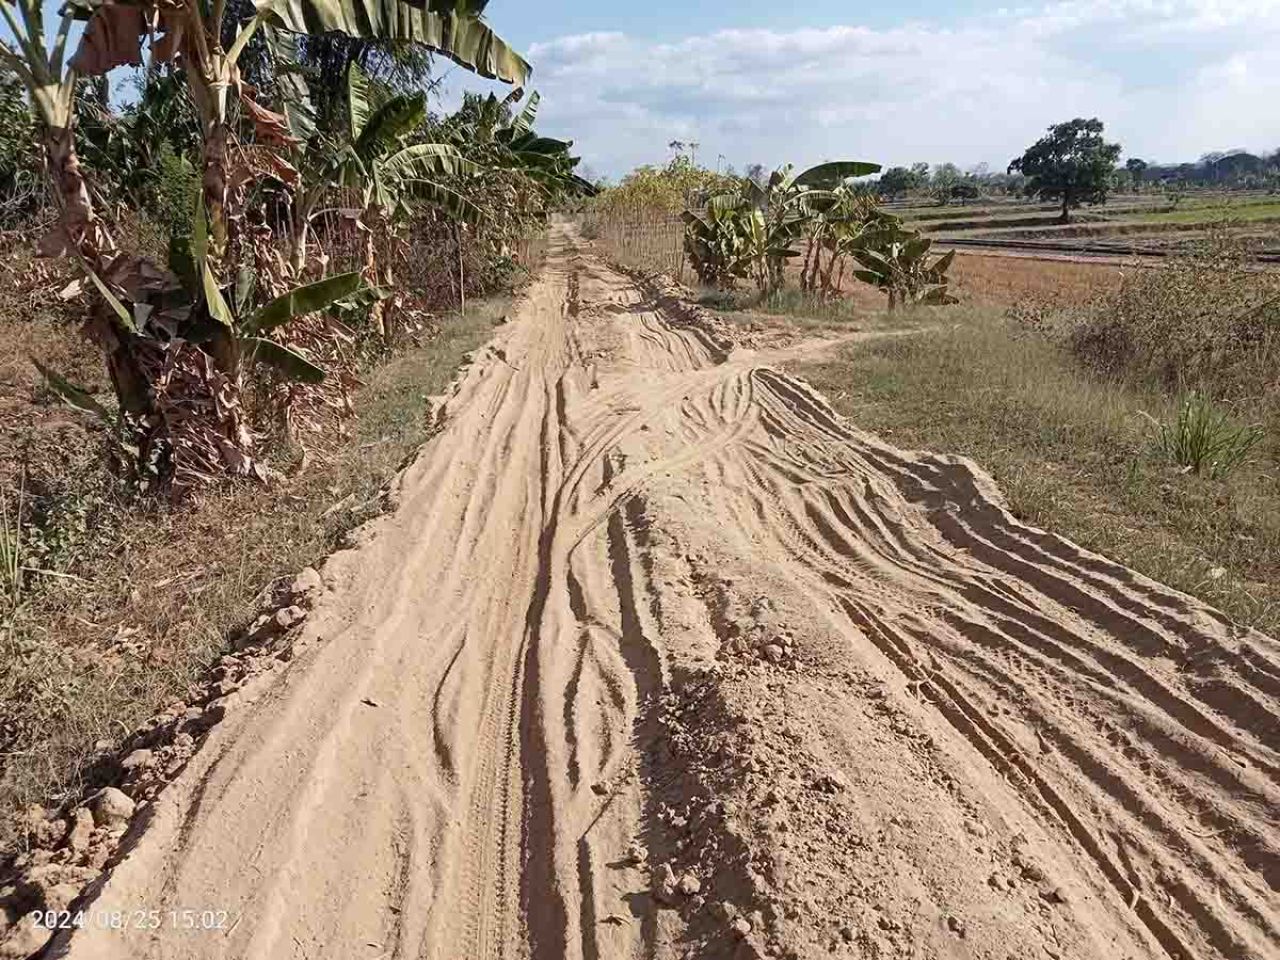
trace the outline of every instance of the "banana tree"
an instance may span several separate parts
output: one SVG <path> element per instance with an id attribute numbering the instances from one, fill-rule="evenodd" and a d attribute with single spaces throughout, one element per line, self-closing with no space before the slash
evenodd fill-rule
<path id="1" fill-rule="evenodd" d="M 532 92 L 518 114 L 510 118 L 510 112 L 524 92 L 518 88 L 501 101 L 492 93 L 486 98 L 473 97 L 465 100 L 463 106 L 445 125 L 454 142 L 469 156 L 474 157 L 484 166 L 518 171 L 539 187 L 548 201 L 570 196 L 590 196 L 596 192 L 593 185 L 573 172 L 581 159 L 570 154 L 573 142 L 538 135 L 533 128 L 541 98 L 537 91 Z"/>
<path id="2" fill-rule="evenodd" d="M 395 95 L 381 98 L 362 70 L 353 63 L 348 73 L 348 143 L 329 158 L 330 167 L 298 201 L 305 217 L 312 217 L 317 195 L 328 181 L 359 192 L 363 203 L 359 221 L 365 237 L 365 278 L 372 286 L 390 286 L 393 281 L 391 262 L 378 263 L 378 240 L 388 238 L 397 224 L 407 217 L 418 202 L 444 209 L 459 221 L 477 221 L 480 212 L 445 181 L 475 173 L 478 168 L 449 143 L 408 143 L 409 137 L 422 126 L 428 113 L 425 94 Z M 372 305 L 370 319 L 379 334 L 385 336 L 384 301 L 380 299 Z"/>
<path id="3" fill-rule="evenodd" d="M 810 216 L 807 244 L 800 279 L 802 290 L 831 296 L 838 289 L 842 281 L 846 257 L 875 215 L 875 201 L 846 184 L 842 184 L 820 196 L 811 196 L 806 203 Z M 834 274 L 837 264 L 840 268 L 839 275 Z M 828 255 L 824 266 L 823 260 L 824 252 Z"/>
<path id="4" fill-rule="evenodd" d="M 810 167 L 796 175 L 789 164 L 775 170 L 764 184 L 748 179 L 743 183 L 743 196 L 764 218 L 769 241 L 764 247 L 769 251 L 763 275 L 766 279 L 762 292 L 766 293 L 784 285 L 784 260 L 795 255 L 791 246 L 798 241 L 823 207 L 838 200 L 833 191 L 847 180 L 879 172 L 881 165 L 860 161 L 833 161 Z"/>
<path id="5" fill-rule="evenodd" d="M 117 249 L 108 227 L 96 213 L 75 146 L 75 100 L 77 75 L 74 69 L 66 69 L 65 56 L 75 16 L 69 11 L 64 12 L 51 39 L 46 37 L 42 0 L 0 0 L 0 14 L 15 39 L 0 44 L 0 56 L 24 83 L 40 126 L 40 135 L 49 174 L 62 205 L 59 226 L 42 242 L 41 251 L 51 256 L 74 252 L 96 267 Z"/>
<path id="6" fill-rule="evenodd" d="M 77 72 L 66 63 L 66 53 L 74 20 L 70 11 L 64 12 L 51 39 L 46 36 L 42 0 L 0 0 L 0 13 L 13 36 L 13 43 L 0 41 L 0 55 L 26 87 L 37 121 L 47 172 L 60 202 L 60 216 L 55 228 L 40 241 L 39 252 L 46 257 L 68 255 L 79 258 L 91 271 L 137 274 L 117 254 L 117 245 L 108 227 L 96 211 L 75 144 Z M 108 372 L 121 407 L 142 414 L 149 410 L 152 398 L 147 376 L 134 347 L 134 333 L 99 301 L 94 304 L 84 330 L 102 348 Z"/>
<path id="7" fill-rule="evenodd" d="M 284 377 L 310 383 L 322 382 L 325 372 L 283 341 L 268 336 L 296 318 L 321 311 L 359 291 L 364 284 L 359 273 L 351 272 L 330 276 L 293 288 L 259 305 L 257 278 L 251 268 L 242 267 L 232 284 L 220 284 L 213 270 L 209 237 L 202 210 L 198 210 L 190 238 L 176 238 L 171 244 L 170 263 L 185 296 L 153 304 L 133 304 L 133 311 L 145 317 L 155 315 L 161 336 L 178 337 L 199 345 L 224 336 L 232 344 L 231 373 L 238 382 L 244 364 L 257 361 L 274 368 Z"/>
<path id="8" fill-rule="evenodd" d="M 529 65 L 482 21 L 483 0 L 435 0 L 417 5 L 403 0 L 261 0 L 255 16 L 235 31 L 233 41 L 224 49 L 222 38 L 226 1 L 172 3 L 165 0 L 72 0 L 67 10 L 89 22 L 70 66 L 83 74 L 104 74 L 117 66 L 141 63 L 141 40 L 150 39 L 151 64 L 174 62 L 182 67 L 202 122 L 203 193 L 210 220 L 210 253 L 216 272 L 221 274 L 229 233 L 228 209 L 235 172 L 231 168 L 230 94 L 238 98 L 242 112 L 251 120 L 258 143 L 284 148 L 294 142 L 286 116 L 259 103 L 256 91 L 242 80 L 237 63 L 257 30 L 265 24 L 300 35 L 337 31 L 351 36 L 411 43 L 429 49 L 483 76 L 521 85 L 529 74 Z"/>
<path id="9" fill-rule="evenodd" d="M 325 379 L 326 371 L 289 341 L 286 325 L 297 318 L 323 310 L 358 291 L 363 283 L 358 272 L 327 277 L 260 303 L 251 277 L 243 273 L 230 288 L 218 285 L 207 257 L 207 245 L 198 234 L 172 258 L 176 275 L 150 289 L 147 299 L 123 300 L 115 287 L 91 271 L 89 277 L 119 326 L 133 335 L 138 367 L 145 372 L 150 401 L 145 410 L 131 409 L 122 402 L 114 411 L 40 362 L 34 361 L 52 391 L 73 406 L 99 415 L 119 439 L 119 451 L 132 478 L 180 495 L 194 485 L 226 474 L 263 477 L 264 473 L 253 454 L 254 438 L 237 401 L 241 367 L 257 363 L 271 369 L 283 380 L 316 385 Z M 233 345 L 234 374 L 225 374 L 202 348 L 218 336 Z"/>
<path id="10" fill-rule="evenodd" d="M 776 170 L 764 184 L 746 178 L 737 192 L 720 194 L 709 198 L 705 214 L 685 213 L 686 249 L 701 277 L 722 284 L 732 276 L 750 274 L 763 298 L 783 285 L 785 261 L 800 255 L 793 244 L 827 213 L 848 201 L 837 190 L 846 180 L 878 171 L 877 164 L 851 161 L 834 161 L 810 168 L 797 175 L 789 165 Z M 739 250 L 746 259 L 741 265 L 730 266 Z"/>
<path id="11" fill-rule="evenodd" d="M 684 248 L 692 268 L 702 282 L 724 289 L 732 288 L 736 279 L 748 276 L 751 268 L 750 229 L 744 219 L 754 213 L 739 196 L 728 194 L 712 197 L 703 212 L 685 211 L 682 216 L 685 225 Z"/>
<path id="12" fill-rule="evenodd" d="M 883 290 L 887 294 L 889 310 L 893 310 L 902 304 L 946 305 L 958 302 L 948 291 L 947 272 L 955 256 L 954 249 L 930 262 L 928 256 L 933 241 L 917 232 L 904 229 L 896 217 L 881 215 L 865 229 L 850 250 L 851 255 L 860 265 L 854 276 Z"/>

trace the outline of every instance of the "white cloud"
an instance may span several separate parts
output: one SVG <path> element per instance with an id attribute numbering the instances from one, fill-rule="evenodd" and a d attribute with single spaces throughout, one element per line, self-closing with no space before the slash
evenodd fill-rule
<path id="1" fill-rule="evenodd" d="M 1002 11 L 952 24 L 921 22 L 880 30 L 853 25 L 787 30 L 726 30 L 662 43 L 614 32 L 561 37 L 528 49 L 543 102 L 539 126 L 551 135 L 572 137 L 591 167 L 617 175 L 640 162 L 661 162 L 672 139 L 699 141 L 699 158 L 712 163 L 720 153 L 733 163 L 809 163 L 844 157 L 899 163 L 921 160 L 1002 166 L 1051 123 L 1079 115 L 1101 117 L 1129 154 L 1164 160 L 1192 158 L 1208 150 L 1239 146 L 1270 148 L 1280 145 L 1280 66 L 1273 53 L 1280 38 L 1280 0 L 1068 0 L 1043 6 Z"/>

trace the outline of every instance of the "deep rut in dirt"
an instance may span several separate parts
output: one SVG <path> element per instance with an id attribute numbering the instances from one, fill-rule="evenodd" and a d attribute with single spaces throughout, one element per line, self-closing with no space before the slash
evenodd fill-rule
<path id="1" fill-rule="evenodd" d="M 989 479 L 964 460 L 898 451 L 851 427 L 803 384 L 766 365 L 786 357 L 731 351 L 715 328 L 582 253 L 559 227 L 547 268 L 514 317 L 457 382 L 439 433 L 400 480 L 398 507 L 325 565 L 326 588 L 285 675 L 227 718 L 139 824 L 91 905 L 92 911 L 163 911 L 160 928 L 88 929 L 58 939 L 51 955 L 79 958 L 401 958 L 862 957 L 1240 958 L 1280 956 L 1277 834 L 1280 649 L 1199 603 L 1011 517 Z M 235 921 L 213 931 L 186 930 L 163 919 L 181 909 L 222 910 Z"/>

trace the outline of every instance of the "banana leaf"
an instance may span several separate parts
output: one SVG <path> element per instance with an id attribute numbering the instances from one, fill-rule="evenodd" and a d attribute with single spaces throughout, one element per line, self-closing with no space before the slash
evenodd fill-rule
<path id="1" fill-rule="evenodd" d="M 475 174 L 479 169 L 476 164 L 464 158 L 456 148 L 449 144 L 423 143 L 406 147 L 387 157 L 380 165 L 382 174 L 387 177 L 425 179 L 441 176 L 455 176 Z"/>
<path id="2" fill-rule="evenodd" d="M 86 390 L 72 383 L 37 360 L 32 357 L 32 362 L 45 379 L 49 389 L 65 402 L 78 409 L 95 414 L 108 422 L 112 422 L 112 414 Z"/>
<path id="3" fill-rule="evenodd" d="M 536 119 L 537 112 L 540 101 L 540 94 L 534 90 L 519 115 L 518 114 L 510 128 L 516 137 L 530 132 Z"/>
<path id="4" fill-rule="evenodd" d="M 94 271 L 88 270 L 88 275 L 98 291 L 123 327 L 131 333 L 137 333 L 137 328 L 133 316 L 129 311 L 110 289 Z"/>
<path id="5" fill-rule="evenodd" d="M 357 63 L 352 63 L 348 69 L 347 84 L 347 100 L 350 135 L 356 141 L 363 135 L 370 117 L 376 108 L 371 84 L 367 76 Z"/>
<path id="6" fill-rule="evenodd" d="M 336 31 L 355 37 L 415 43 L 425 47 L 484 77 L 523 86 L 531 74 L 531 66 L 477 17 L 484 4 L 475 2 L 447 4 L 440 0 L 417 6 L 402 0 L 260 0 L 257 9 L 265 13 L 268 24 L 296 33 L 312 35 Z"/>
<path id="7" fill-rule="evenodd" d="M 356 139 L 354 147 L 356 154 L 367 160 L 381 156 L 401 139 L 422 124 L 427 114 L 426 99 L 424 94 L 394 96 L 374 111 Z"/>
<path id="8" fill-rule="evenodd" d="M 864 176 L 880 172 L 882 165 L 866 162 L 844 161 L 834 161 L 811 167 L 795 177 L 791 185 L 803 187 L 833 187 L 845 180 L 856 177 Z"/>
<path id="9" fill-rule="evenodd" d="M 252 359 L 275 368 L 291 379 L 314 384 L 322 383 L 326 375 L 324 370 L 313 363 L 301 354 L 287 346 L 265 338 L 252 337 L 245 339 L 243 343 Z"/>
<path id="10" fill-rule="evenodd" d="M 411 178 L 400 181 L 400 189 L 404 195 L 437 207 L 456 219 L 468 223 L 475 224 L 484 219 L 484 213 L 479 207 L 460 194 L 432 180 Z"/>
<path id="11" fill-rule="evenodd" d="M 235 325 L 234 317 L 221 291 L 209 265 L 205 262 L 202 273 L 202 285 L 209 316 L 227 328 L 234 329 Z"/>
<path id="12" fill-rule="evenodd" d="M 293 289 L 269 302 L 251 316 L 244 324 L 244 333 L 251 336 L 268 332 L 296 317 L 322 310 L 355 292 L 363 283 L 360 273 L 350 272 L 334 275 Z"/>

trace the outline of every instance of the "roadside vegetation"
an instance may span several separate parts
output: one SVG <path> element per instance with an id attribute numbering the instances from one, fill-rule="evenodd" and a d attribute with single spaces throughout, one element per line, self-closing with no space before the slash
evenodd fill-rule
<path id="1" fill-rule="evenodd" d="M 36 0 L 0 0 L 16 42 L 0 55 L 0 378 L 0 849 L 9 844 L 17 807 L 75 796 L 85 768 L 140 720 L 181 695 L 253 613 L 253 600 L 268 584 L 324 557 L 350 529 L 382 510 L 387 482 L 430 433 L 430 402 L 505 313 L 511 292 L 538 269 L 548 215 L 594 189 L 576 174 L 571 144 L 536 132 L 539 95 L 524 89 L 530 67 L 481 17 L 485 4 L 379 2 L 356 9 L 339 3 L 227 4 L 155 10 L 147 3 L 71 4 L 52 32 Z M 510 85 L 507 97 L 468 95 L 451 115 L 427 110 L 434 58 Z"/>
<path id="2" fill-rule="evenodd" d="M 1280 291 L 1275 275 L 1255 270 L 1239 241 L 1222 236 L 1162 269 L 1128 270 L 1113 287 L 1088 300 L 1062 296 L 1021 301 L 1009 309 L 970 305 L 916 317 L 916 333 L 847 345 L 829 359 L 797 368 L 857 424 L 898 446 L 969 455 L 996 477 L 1016 514 L 1222 608 L 1237 621 L 1274 633 L 1280 631 L 1280 395 L 1275 371 L 1279 369 Z M 899 326 L 892 318 L 862 317 L 865 324 Z"/>

